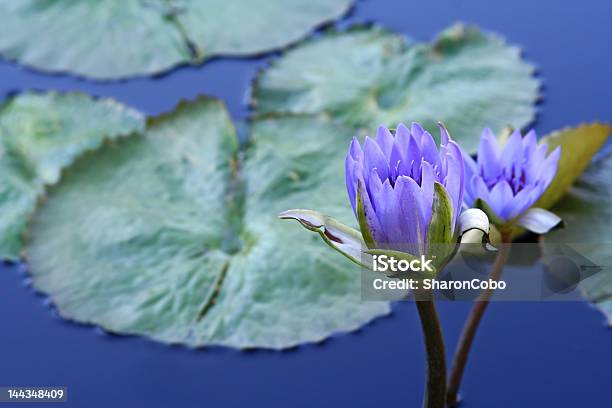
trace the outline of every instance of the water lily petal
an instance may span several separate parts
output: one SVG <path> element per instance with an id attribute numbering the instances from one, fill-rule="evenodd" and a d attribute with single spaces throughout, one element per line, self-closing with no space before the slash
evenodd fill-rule
<path id="1" fill-rule="evenodd" d="M 507 181 L 503 180 L 494 186 L 490 192 L 487 202 L 493 211 L 500 217 L 505 219 L 504 209 L 506 208 L 506 203 L 513 199 L 513 194 L 512 189 Z"/>
<path id="2" fill-rule="evenodd" d="M 359 178 L 357 186 L 357 216 L 362 236 L 365 242 L 368 247 L 375 247 L 377 242 L 386 242 L 386 236 L 373 207 L 365 188 L 363 180 Z"/>
<path id="3" fill-rule="evenodd" d="M 402 249 L 402 244 L 406 241 L 408 237 L 404 236 L 401 226 L 402 221 L 400 218 L 401 214 L 399 201 L 396 197 L 396 192 L 387 179 L 382 185 L 381 196 L 381 200 L 385 203 L 378 213 L 379 219 L 385 232 L 389 248 L 400 250 Z"/>
<path id="4" fill-rule="evenodd" d="M 530 185 L 525 188 L 517 193 L 511 200 L 507 202 L 502 212 L 507 220 L 512 219 L 522 213 L 533 205 L 539 196 L 536 185 Z"/>
<path id="5" fill-rule="evenodd" d="M 394 143 L 398 145 L 400 152 L 406 153 L 409 149 L 410 142 L 411 136 L 410 132 L 406 126 L 402 122 L 396 127 L 395 138 Z"/>
<path id="6" fill-rule="evenodd" d="M 420 141 L 421 155 L 425 160 L 430 163 L 435 167 L 440 165 L 439 153 L 434 138 L 429 132 L 425 131 L 421 135 Z"/>
<path id="7" fill-rule="evenodd" d="M 535 130 L 529 130 L 522 140 L 523 148 L 523 155 L 527 161 L 529 160 L 532 152 L 535 152 L 537 145 L 537 136 Z"/>
<path id="8" fill-rule="evenodd" d="M 548 187 L 552 181 L 557 171 L 558 162 L 560 158 L 561 151 L 561 147 L 557 147 L 554 151 L 550 153 L 546 159 L 542 164 L 540 171 L 539 178 L 545 186 L 544 188 Z"/>
<path id="9" fill-rule="evenodd" d="M 412 178 L 405 176 L 399 176 L 396 182 L 396 196 L 400 204 L 400 216 L 402 220 L 401 226 L 406 240 L 406 245 L 408 249 L 408 253 L 415 255 L 423 254 L 426 230 L 426 225 L 424 221 L 424 216 L 421 210 L 423 207 L 421 189 L 417 183 Z"/>
<path id="10" fill-rule="evenodd" d="M 403 156 L 402 151 L 398 143 L 393 143 L 392 147 L 389 161 L 390 175 L 391 180 L 395 180 L 400 173 L 400 166 L 402 162 L 406 162 Z"/>
<path id="11" fill-rule="evenodd" d="M 349 154 L 354 160 L 358 161 L 362 161 L 363 159 L 363 151 L 357 137 L 353 137 L 349 147 Z"/>
<path id="12" fill-rule="evenodd" d="M 345 161 L 345 179 L 347 191 L 352 208 L 355 215 L 356 215 L 356 196 L 357 172 L 360 164 L 352 158 L 350 154 L 347 154 Z"/>
<path id="13" fill-rule="evenodd" d="M 370 173 L 370 175 L 368 179 L 366 191 L 375 212 L 378 216 L 379 212 L 386 204 L 383 198 L 382 194 L 383 186 L 383 182 L 379 176 L 376 167 Z"/>
<path id="14" fill-rule="evenodd" d="M 365 174 L 369 175 L 372 169 L 377 169 L 379 176 L 383 179 L 388 178 L 389 172 L 388 163 L 383 152 L 382 151 L 376 141 L 366 136 L 363 149 L 364 157 L 363 162 Z"/>
<path id="15" fill-rule="evenodd" d="M 471 186 L 471 189 L 473 193 L 473 200 L 468 203 L 468 207 L 473 205 L 473 201 L 479 198 L 485 201 L 489 199 L 490 192 L 481 176 L 473 176 L 470 182 Z"/>
<path id="16" fill-rule="evenodd" d="M 421 158 L 420 149 L 414 137 L 410 133 L 404 124 L 400 124 L 396 130 L 395 143 L 402 154 L 403 159 L 398 169 L 399 174 L 412 176 L 413 172 L 413 166 L 419 164 Z"/>
<path id="17" fill-rule="evenodd" d="M 462 157 L 464 165 L 465 180 L 466 180 L 464 192 L 464 202 L 469 206 L 472 204 L 475 198 L 474 194 L 475 194 L 472 188 L 471 181 L 473 177 L 478 175 L 478 169 L 476 161 L 469 155 L 462 150 Z"/>
<path id="18" fill-rule="evenodd" d="M 532 208 L 527 211 L 517 220 L 517 224 L 532 232 L 539 234 L 545 234 L 562 223 L 562 219 L 552 212 L 539 208 Z"/>
<path id="19" fill-rule="evenodd" d="M 444 146 L 447 145 L 451 138 L 445 126 L 442 122 L 438 122 L 438 126 L 440 130 L 441 137 L 440 140 L 441 140 L 440 144 Z"/>
<path id="20" fill-rule="evenodd" d="M 547 146 L 544 144 L 540 144 L 533 150 L 525 161 L 525 166 L 524 170 L 526 182 L 529 183 L 536 183 L 538 179 L 540 172 L 541 167 L 545 160 L 547 151 Z"/>
<path id="21" fill-rule="evenodd" d="M 503 149 L 501 156 L 501 160 L 506 179 L 510 179 L 512 176 L 513 169 L 522 168 L 523 162 L 523 152 L 522 137 L 520 131 L 517 130 L 511 135 Z"/>
<path id="22" fill-rule="evenodd" d="M 391 155 L 391 150 L 394 143 L 394 138 L 389 129 L 384 126 L 379 126 L 377 132 L 376 141 L 385 156 L 386 160 L 390 160 L 389 159 Z"/>
<path id="23" fill-rule="evenodd" d="M 485 128 L 482 133 L 477 157 L 478 159 L 479 174 L 486 178 L 495 178 L 501 173 L 500 154 L 498 143 L 491 129 Z"/>
<path id="24" fill-rule="evenodd" d="M 421 139 L 421 136 L 425 131 L 421 125 L 415 122 L 412 122 L 410 132 L 414 138 L 418 141 L 422 140 Z"/>

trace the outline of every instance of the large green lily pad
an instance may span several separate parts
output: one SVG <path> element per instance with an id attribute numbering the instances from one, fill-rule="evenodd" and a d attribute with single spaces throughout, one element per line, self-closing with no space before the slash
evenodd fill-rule
<path id="1" fill-rule="evenodd" d="M 239 152 L 236 134 L 227 113 L 218 101 L 202 98 L 152 122 L 145 136 L 133 136 L 86 155 L 67 171 L 33 221 L 28 253 L 29 264 L 35 287 L 49 295 L 62 316 L 76 321 L 96 324 L 111 332 L 144 335 L 163 342 L 185 344 L 191 346 L 220 345 L 242 348 L 257 347 L 281 349 L 305 342 L 320 341 L 333 333 L 354 330 L 390 309 L 386 302 L 361 302 L 359 268 L 321 243 L 315 234 L 306 234 L 294 224 L 276 219 L 279 211 L 300 206 L 316 208 L 349 221 L 353 216 L 343 190 L 343 158 L 349 133 L 329 121 L 314 117 L 283 117 L 253 122 L 250 143 L 245 152 Z"/>
<path id="2" fill-rule="evenodd" d="M 581 287 L 586 297 L 597 305 L 608 318 L 608 322 L 612 327 L 612 230 L 609 225 L 612 215 L 612 155 L 608 155 L 592 163 L 557 205 L 553 207 L 553 211 L 564 219 L 566 228 L 552 232 L 545 237 L 545 243 L 563 243 L 573 247 L 590 261 L 603 269 L 599 272 L 581 282 Z"/>
<path id="3" fill-rule="evenodd" d="M 399 122 L 418 121 L 430 130 L 434 129 L 438 121 L 444 122 L 453 136 L 468 151 L 475 151 L 483 127 L 488 126 L 497 131 L 508 125 L 521 128 L 530 123 L 536 114 L 534 104 L 538 96 L 539 82 L 533 77 L 534 67 L 520 59 L 520 49 L 508 45 L 499 37 L 469 26 L 455 25 L 444 31 L 430 44 L 412 43 L 397 35 L 376 27 L 356 27 L 346 32 L 331 31 L 320 37 L 304 43 L 286 53 L 260 74 L 254 85 L 253 102 L 257 112 L 326 113 L 348 126 L 368 128 L 380 124 L 394 127 Z"/>
<path id="4" fill-rule="evenodd" d="M 57 181 L 61 169 L 70 164 L 77 155 L 84 151 L 98 147 L 104 138 L 114 138 L 144 129 L 145 119 L 141 114 L 109 99 L 96 100 L 83 94 L 73 93 L 66 94 L 50 93 L 24 93 L 9 100 L 0 107 L 0 259 L 17 260 L 22 247 L 22 234 L 45 184 L 51 184 Z"/>
<path id="5" fill-rule="evenodd" d="M 28 0 L 0 0 L 0 55 L 46 71 L 65 71 L 100 79 L 109 79 L 162 72 L 182 63 L 197 63 L 217 55 L 244 55 L 255 54 L 285 46 L 303 37 L 317 26 L 340 16 L 348 10 L 352 0 L 131 0 L 64 0 L 50 1 Z"/>

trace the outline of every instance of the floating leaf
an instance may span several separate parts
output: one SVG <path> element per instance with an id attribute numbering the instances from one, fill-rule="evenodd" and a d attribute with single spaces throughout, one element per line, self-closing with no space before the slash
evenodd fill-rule
<path id="1" fill-rule="evenodd" d="M 304 43 L 289 51 L 261 73 L 254 86 L 254 104 L 257 112 L 326 113 L 351 127 L 369 127 L 380 123 L 393 127 L 399 122 L 419 121 L 432 132 L 438 121 L 445 122 L 453 136 L 466 150 L 475 151 L 483 127 L 488 126 L 498 131 L 508 125 L 520 128 L 531 122 L 535 114 L 534 103 L 538 95 L 539 83 L 533 76 L 534 68 L 520 59 L 520 50 L 492 34 L 486 34 L 473 27 L 456 25 L 441 33 L 432 44 L 417 44 L 408 42 L 402 37 L 375 27 L 357 27 L 346 32 L 329 32 L 319 38 Z"/>
<path id="2" fill-rule="evenodd" d="M 101 79 L 108 79 L 161 72 L 182 63 L 197 63 L 217 55 L 244 55 L 255 54 L 285 46 L 300 39 L 317 26 L 343 15 L 350 8 L 351 0 L 151 0 L 129 1 L 117 0 L 75 1 L 0 0 L 0 55 L 46 71 L 66 71 Z"/>
<path id="3" fill-rule="evenodd" d="M 552 210 L 565 221 L 566 228 L 554 231 L 545 236 L 545 243 L 562 243 L 573 247 L 590 261 L 602 268 L 601 272 L 595 274 L 582 282 L 581 286 L 586 297 L 593 302 L 606 314 L 609 323 L 612 327 L 612 230 L 609 223 L 612 218 L 612 156 L 608 155 L 592 164 L 581 176 L 565 196 Z"/>
<path id="4" fill-rule="evenodd" d="M 327 121 L 313 117 L 287 117 L 254 121 L 245 159 L 240 162 L 236 136 L 229 117 L 219 102 L 203 98 L 153 122 L 144 137 L 135 136 L 103 147 L 80 160 L 67 171 L 33 221 L 28 256 L 35 287 L 49 294 L 63 317 L 95 324 L 113 332 L 148 336 L 163 342 L 185 344 L 191 346 L 222 345 L 240 348 L 257 347 L 280 349 L 304 342 L 319 341 L 334 333 L 353 330 L 390 310 L 385 302 L 360 302 L 360 268 L 321 243 L 319 238 L 277 218 L 279 211 L 298 206 L 316 207 L 332 215 L 352 219 L 351 209 L 343 191 L 343 160 L 348 132 Z"/>
<path id="5" fill-rule="evenodd" d="M 55 183 L 58 179 L 60 170 L 71 163 L 76 156 L 84 151 L 98 147 L 104 138 L 112 138 L 143 130 L 145 121 L 141 114 L 109 99 L 95 100 L 83 94 L 73 93 L 68 94 L 48 93 L 44 94 L 24 93 L 10 100 L 0 107 L 0 258 L 14 260 L 18 258 L 22 245 L 21 237 L 28 219 L 33 211 L 38 197 L 42 194 L 44 184 Z"/>
<path id="6" fill-rule="evenodd" d="M 534 206 L 547 209 L 552 207 L 567 191 L 575 181 L 584 171 L 591 162 L 594 156 L 607 140 L 612 128 L 608 125 L 597 123 L 587 124 L 554 132 L 541 139 L 540 143 L 546 143 L 548 148 L 549 153 L 559 146 L 561 146 L 561 155 L 558 166 L 557 173 L 553 181 L 544 194 Z"/>

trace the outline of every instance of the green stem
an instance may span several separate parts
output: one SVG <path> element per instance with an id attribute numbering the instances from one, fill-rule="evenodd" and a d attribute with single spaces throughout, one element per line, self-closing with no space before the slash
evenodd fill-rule
<path id="1" fill-rule="evenodd" d="M 429 291 L 425 300 L 417 300 L 416 304 L 420 319 L 424 337 L 424 341 L 427 355 L 427 365 L 426 369 L 427 379 L 424 399 L 423 404 L 423 408 L 444 408 L 446 389 L 446 365 L 445 350 L 442 331 L 436 310 L 435 304 Z"/>
<path id="2" fill-rule="evenodd" d="M 449 407 L 453 407 L 459 404 L 459 391 L 460 385 L 471 347 L 479 325 L 493 293 L 493 289 L 487 289 L 482 292 L 473 307 L 464 326 L 454 357 L 449 378 L 446 402 Z M 497 255 L 489 276 L 491 280 L 499 281 L 510 252 L 510 244 L 512 240 L 512 231 L 502 231 L 501 236 L 502 245 Z"/>

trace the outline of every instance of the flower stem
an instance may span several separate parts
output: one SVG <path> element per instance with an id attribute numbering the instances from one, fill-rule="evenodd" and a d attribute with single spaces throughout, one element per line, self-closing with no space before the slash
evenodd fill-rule
<path id="1" fill-rule="evenodd" d="M 425 393 L 423 403 L 423 408 L 444 408 L 446 389 L 446 363 L 445 350 L 442 332 L 435 305 L 430 292 L 428 292 L 426 300 L 417 300 L 416 304 L 420 319 L 424 337 L 424 341 L 427 355 L 427 365 L 426 369 L 427 379 Z"/>
<path id="2" fill-rule="evenodd" d="M 446 402 L 449 407 L 457 406 L 459 402 L 459 391 L 460 385 L 469 353 L 479 325 L 493 293 L 493 289 L 487 289 L 482 292 L 476 301 L 472 309 L 464 326 L 454 357 L 449 378 Z M 499 281 L 510 252 L 510 244 L 512 240 L 512 231 L 501 231 L 501 247 L 496 257 L 489 276 L 491 280 Z"/>

